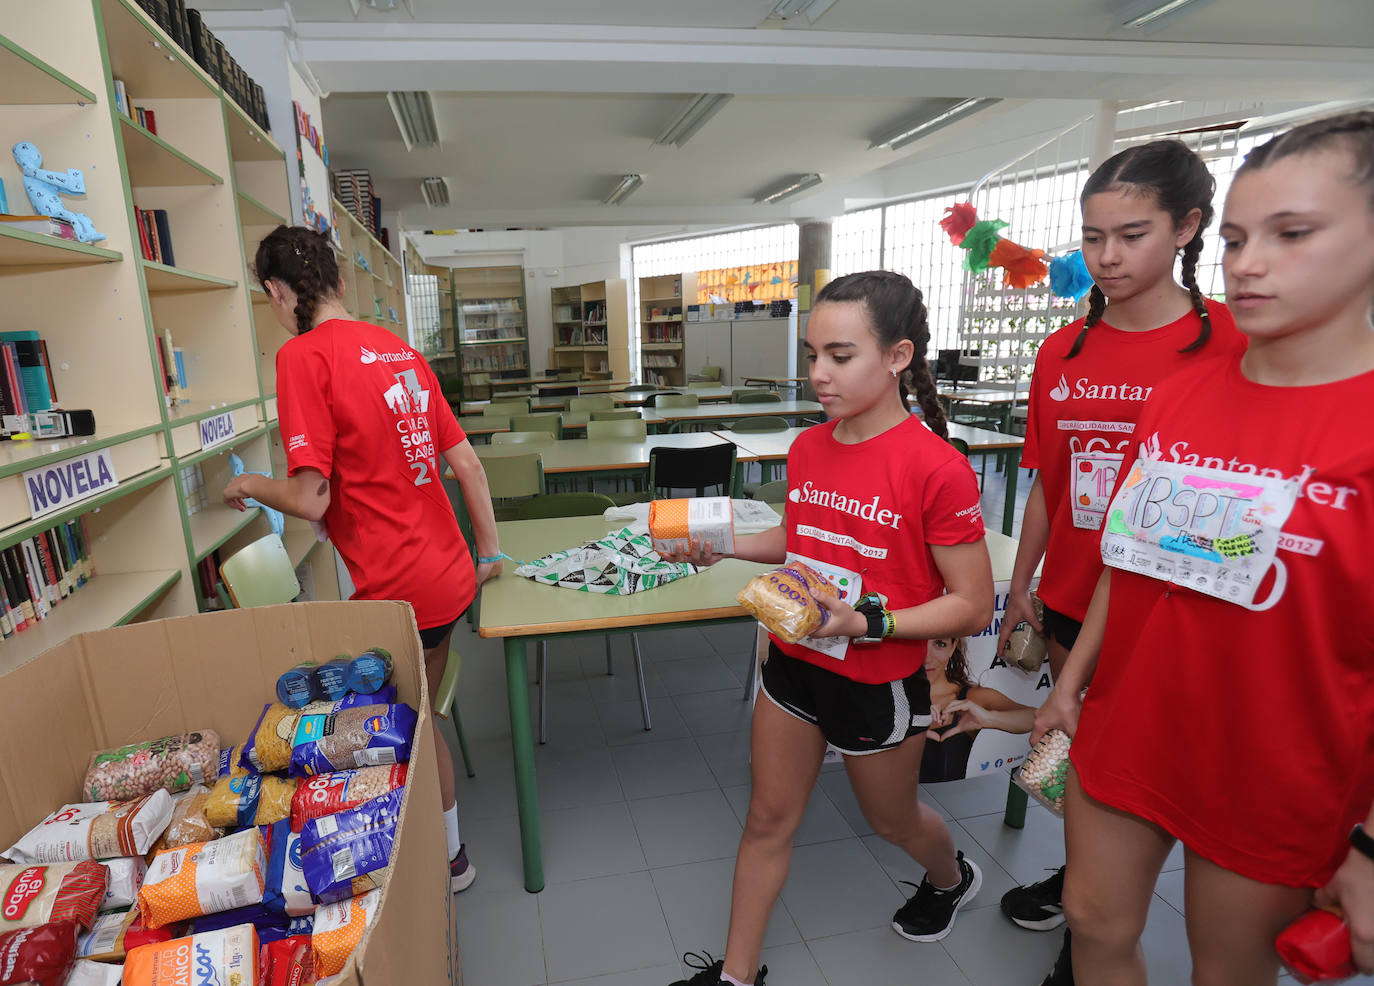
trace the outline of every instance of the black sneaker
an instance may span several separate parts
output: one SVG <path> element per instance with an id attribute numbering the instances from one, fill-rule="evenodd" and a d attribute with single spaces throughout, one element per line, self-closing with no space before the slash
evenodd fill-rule
<path id="1" fill-rule="evenodd" d="M 1072 968 L 1070 942 L 1070 931 L 1066 929 L 1060 953 L 1049 976 L 1042 982 L 1041 986 L 1074 986 L 1074 978 Z"/>
<path id="2" fill-rule="evenodd" d="M 1005 893 L 1001 899 L 1001 909 L 1007 917 L 1022 928 L 1035 931 L 1049 931 L 1064 923 L 1062 900 L 1065 868 L 1061 866 L 1051 877 L 1031 885 L 1014 888 Z"/>
<path id="3" fill-rule="evenodd" d="M 981 886 L 982 876 L 980 869 L 960 851 L 956 854 L 962 877 L 958 886 L 947 890 L 939 890 L 931 884 L 927 875 L 917 887 L 916 893 L 895 913 L 891 926 L 897 933 L 910 940 L 921 942 L 936 942 L 946 937 L 953 928 L 958 910 L 976 895 Z M 901 881 L 913 886 L 909 881 Z"/>
<path id="4" fill-rule="evenodd" d="M 689 979 L 675 981 L 669 986 L 719 986 L 722 982 L 723 959 L 714 959 L 708 952 L 703 956 L 696 953 L 684 953 L 683 962 L 691 968 L 700 970 Z M 753 986 L 764 986 L 768 966 L 764 965 L 759 969 Z"/>

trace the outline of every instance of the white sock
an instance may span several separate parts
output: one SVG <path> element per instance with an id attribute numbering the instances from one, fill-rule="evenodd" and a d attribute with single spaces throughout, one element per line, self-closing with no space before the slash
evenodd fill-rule
<path id="1" fill-rule="evenodd" d="M 751 984 L 743 983 L 726 973 L 722 971 L 720 975 L 720 979 L 721 983 L 730 984 L 733 986 L 751 986 Z"/>
<path id="2" fill-rule="evenodd" d="M 461 846 L 456 802 L 453 806 L 443 812 L 450 860 L 456 858 L 460 850 Z"/>

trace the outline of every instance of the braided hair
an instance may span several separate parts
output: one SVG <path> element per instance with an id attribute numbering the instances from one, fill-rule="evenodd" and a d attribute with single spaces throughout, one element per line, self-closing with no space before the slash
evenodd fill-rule
<path id="1" fill-rule="evenodd" d="M 338 264 L 327 236 L 307 228 L 280 225 L 259 243 L 254 262 L 254 272 L 264 289 L 268 280 L 276 280 L 289 287 L 298 296 L 295 311 L 298 333 L 303 334 L 313 329 L 315 315 L 321 303 L 337 296 L 340 279 Z"/>
<path id="2" fill-rule="evenodd" d="M 1332 149 L 1346 149 L 1353 159 L 1350 180 L 1368 190 L 1374 208 L 1374 111 L 1364 110 L 1344 113 L 1318 119 L 1296 127 L 1251 150 L 1238 170 L 1237 175 L 1260 169 L 1289 155 Z"/>
<path id="3" fill-rule="evenodd" d="M 930 338 L 926 307 L 921 293 L 904 274 L 888 271 L 870 271 L 845 275 L 830 282 L 816 295 L 815 305 L 827 302 L 857 302 L 864 305 L 873 332 L 884 351 L 904 340 L 912 341 L 914 350 L 911 362 L 898 378 L 901 405 L 906 409 L 909 394 L 914 390 L 928 427 L 942 438 L 948 438 L 946 417 L 938 399 L 935 383 L 925 357 Z"/>
<path id="4" fill-rule="evenodd" d="M 1195 208 L 1201 212 L 1197 230 L 1182 252 L 1181 281 L 1189 293 L 1193 309 L 1201 319 L 1199 335 L 1179 352 L 1188 353 L 1203 347 L 1211 335 L 1211 321 L 1205 300 L 1197 284 L 1196 271 L 1204 240 L 1204 232 L 1214 216 L 1212 201 L 1217 183 L 1200 157 L 1179 140 L 1158 140 L 1125 149 L 1108 159 L 1089 176 L 1080 197 L 1080 207 L 1091 196 L 1102 192 L 1125 188 L 1148 194 L 1177 226 Z M 1105 295 L 1095 283 L 1090 293 L 1089 309 L 1082 328 L 1065 358 L 1073 358 L 1081 351 L 1089 330 L 1100 322 L 1108 303 Z"/>

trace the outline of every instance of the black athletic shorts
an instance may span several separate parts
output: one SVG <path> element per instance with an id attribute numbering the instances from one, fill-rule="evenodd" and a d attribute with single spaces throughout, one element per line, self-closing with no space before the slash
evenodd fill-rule
<path id="1" fill-rule="evenodd" d="M 419 630 L 419 634 L 423 649 L 428 650 L 438 646 L 455 626 L 459 620 L 455 620 L 439 626 Z"/>
<path id="2" fill-rule="evenodd" d="M 845 754 L 860 755 L 893 748 L 910 736 L 925 731 L 931 723 L 930 686 L 922 669 L 906 679 L 882 684 L 865 684 L 789 656 L 770 643 L 768 656 L 762 668 L 761 683 L 764 694 L 783 710 L 801 720 L 818 726 L 828 742 Z"/>
<path id="3" fill-rule="evenodd" d="M 1048 606 L 1044 606 L 1042 622 L 1046 636 L 1053 639 L 1067 650 L 1072 649 L 1082 628 L 1082 623 L 1052 609 Z"/>

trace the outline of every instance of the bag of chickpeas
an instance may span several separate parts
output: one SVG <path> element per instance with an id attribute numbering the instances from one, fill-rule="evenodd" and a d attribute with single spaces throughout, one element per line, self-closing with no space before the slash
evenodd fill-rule
<path id="1" fill-rule="evenodd" d="M 161 788 L 175 794 L 218 775 L 220 746 L 218 734 L 212 730 L 201 730 L 97 752 L 92 757 L 83 782 L 83 793 L 87 801 L 123 801 L 141 797 Z"/>

